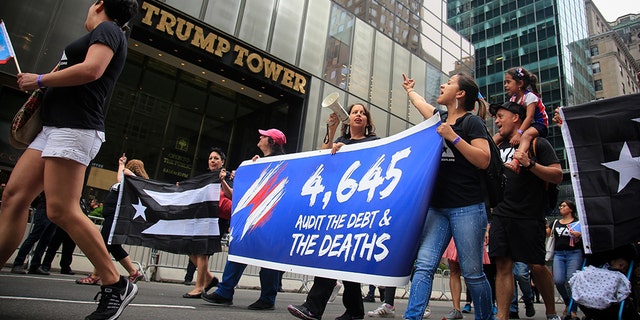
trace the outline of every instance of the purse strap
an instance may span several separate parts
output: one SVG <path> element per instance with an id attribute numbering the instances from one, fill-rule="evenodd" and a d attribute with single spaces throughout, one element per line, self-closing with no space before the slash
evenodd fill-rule
<path id="1" fill-rule="evenodd" d="M 551 228 L 551 232 L 550 237 L 556 237 L 554 236 L 555 232 L 555 226 L 557 221 L 558 223 L 558 219 L 555 219 L 553 223 Z"/>

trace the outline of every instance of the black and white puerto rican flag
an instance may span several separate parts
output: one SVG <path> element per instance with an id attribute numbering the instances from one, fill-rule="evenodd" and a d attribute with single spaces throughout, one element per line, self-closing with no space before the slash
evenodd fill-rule
<path id="1" fill-rule="evenodd" d="M 577 106 L 561 108 L 560 112 L 565 124 L 561 126 L 567 152 L 578 213 L 583 225 L 583 239 L 586 254 L 610 250 L 640 240 L 640 144 L 640 94 L 633 94 L 605 100 L 600 100 Z"/>
<path id="2" fill-rule="evenodd" d="M 123 244 L 138 245 L 178 254 L 205 254 L 209 255 L 221 251 L 220 237 L 218 223 L 218 203 L 220 196 L 220 185 L 217 173 L 208 173 L 183 181 L 176 185 L 126 175 L 120 189 L 116 214 L 109 239 L 109 244 Z"/>

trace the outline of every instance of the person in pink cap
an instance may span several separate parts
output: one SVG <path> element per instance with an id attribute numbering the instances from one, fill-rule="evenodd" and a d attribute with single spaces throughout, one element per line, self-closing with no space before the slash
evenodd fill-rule
<path id="1" fill-rule="evenodd" d="M 233 305 L 233 297 L 235 289 L 247 265 L 242 263 L 227 261 L 223 273 L 222 280 L 215 291 L 209 294 L 205 292 L 201 295 L 202 299 L 216 306 L 226 306 Z M 261 311 L 274 310 L 276 297 L 283 272 L 278 270 L 274 270 L 265 268 L 261 268 L 259 274 L 261 290 L 259 299 L 255 302 L 248 306 L 249 310 Z M 279 129 L 269 129 L 267 130 L 258 130 L 260 137 L 257 146 L 262 152 L 264 157 L 279 155 L 285 154 L 283 146 L 286 142 L 286 137 Z M 226 193 L 232 196 L 233 190 L 227 187 Z M 255 155 L 251 160 L 255 161 L 261 156 Z"/>
<path id="2" fill-rule="evenodd" d="M 285 154 L 283 145 L 286 144 L 286 137 L 283 132 L 277 129 L 273 128 L 272 129 L 264 130 L 259 129 L 260 139 L 257 145 L 263 153 L 263 157 L 269 156 L 280 155 Z M 261 156 L 255 155 L 252 159 L 253 161 L 257 160 Z"/>

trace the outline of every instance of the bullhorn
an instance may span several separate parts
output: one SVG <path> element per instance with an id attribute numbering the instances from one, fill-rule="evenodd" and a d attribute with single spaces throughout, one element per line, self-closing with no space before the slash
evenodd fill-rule
<path id="1" fill-rule="evenodd" d="M 338 93 L 332 93 L 325 97 L 322 102 L 322 106 L 330 109 L 336 114 L 341 122 L 345 124 L 349 124 L 349 116 L 348 114 L 338 101 L 339 95 Z"/>

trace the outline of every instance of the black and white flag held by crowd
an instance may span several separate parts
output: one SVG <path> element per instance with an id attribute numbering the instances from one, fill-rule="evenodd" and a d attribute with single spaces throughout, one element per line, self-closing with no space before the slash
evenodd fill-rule
<path id="1" fill-rule="evenodd" d="M 121 186 L 115 219 L 109 239 L 109 244 L 123 244 L 138 245 L 178 254 L 210 254 L 221 251 L 220 237 L 218 223 L 218 203 L 220 196 L 220 185 L 217 173 L 207 173 L 181 182 L 176 185 L 141 178 L 133 176 L 125 176 Z"/>
<path id="2" fill-rule="evenodd" d="M 561 126 L 569 163 L 579 217 L 582 221 L 583 239 L 586 253 L 595 253 L 609 250 L 640 240 L 640 201 L 638 197 L 640 193 L 640 94 L 633 94 L 605 100 L 600 100 L 577 106 L 561 108 L 560 112 L 564 122 Z"/>

